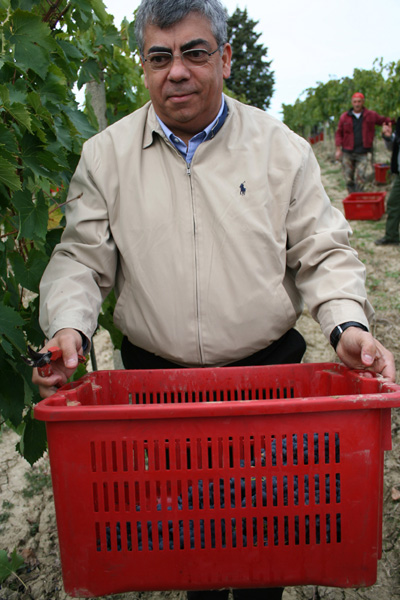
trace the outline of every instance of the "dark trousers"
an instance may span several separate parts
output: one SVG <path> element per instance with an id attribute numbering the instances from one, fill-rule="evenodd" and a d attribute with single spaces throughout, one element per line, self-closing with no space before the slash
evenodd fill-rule
<path id="1" fill-rule="evenodd" d="M 297 330 L 291 329 L 283 335 L 283 336 L 268 347 L 246 358 L 227 365 L 228 367 L 237 366 L 245 366 L 300 363 L 306 349 L 305 340 Z M 121 348 L 121 355 L 123 363 L 126 369 L 162 369 L 181 368 L 183 367 L 131 344 L 125 336 Z M 234 600 L 281 600 L 284 588 L 273 588 L 237 589 L 233 591 Z M 208 590 L 206 591 L 188 591 L 187 600 L 228 600 L 229 590 Z"/>
<path id="2" fill-rule="evenodd" d="M 301 361 L 306 349 L 306 345 L 304 339 L 296 329 L 291 329 L 280 338 L 268 347 L 246 358 L 230 363 L 227 367 L 282 364 L 290 364 L 302 362 Z M 130 370 L 147 369 L 161 369 L 182 368 L 182 366 L 149 352 L 130 343 L 128 339 L 124 336 L 121 348 L 121 357 L 125 368 Z"/>
<path id="3" fill-rule="evenodd" d="M 399 242 L 400 210 L 400 175 L 395 175 L 393 183 L 387 202 L 386 210 L 387 216 L 385 237 L 389 240 L 395 242 Z"/>

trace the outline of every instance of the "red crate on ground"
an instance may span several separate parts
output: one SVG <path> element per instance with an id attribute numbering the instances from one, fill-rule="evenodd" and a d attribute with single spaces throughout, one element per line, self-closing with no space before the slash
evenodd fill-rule
<path id="1" fill-rule="evenodd" d="M 343 201 L 344 211 L 346 219 L 351 220 L 379 220 L 385 212 L 385 200 L 386 192 L 371 192 L 367 193 L 361 192 L 355 192 L 346 197 Z"/>
<path id="2" fill-rule="evenodd" d="M 136 590 L 189 590 L 311 584 L 344 587 L 366 587 L 376 582 L 377 562 L 381 555 L 384 451 L 391 449 L 391 408 L 400 406 L 400 388 L 368 373 L 349 370 L 335 363 L 278 366 L 158 371 L 102 371 L 87 375 L 34 406 L 35 417 L 46 422 L 64 583 L 67 594 L 79 597 L 93 597 Z"/>
<path id="3" fill-rule="evenodd" d="M 374 163 L 375 175 L 375 181 L 378 183 L 387 183 L 388 177 L 390 173 L 390 164 L 377 163 L 375 165 Z"/>

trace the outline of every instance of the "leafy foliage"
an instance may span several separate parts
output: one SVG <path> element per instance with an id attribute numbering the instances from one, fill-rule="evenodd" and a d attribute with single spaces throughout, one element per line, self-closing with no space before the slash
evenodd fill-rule
<path id="1" fill-rule="evenodd" d="M 325 83 L 319 83 L 316 87 L 307 89 L 303 94 L 304 98 L 296 100 L 295 105 L 283 105 L 283 120 L 290 128 L 306 137 L 313 128 L 325 127 L 332 132 L 336 129 L 339 118 L 342 113 L 351 107 L 351 97 L 354 92 L 361 91 L 365 97 L 365 105 L 370 109 L 394 118 L 400 114 L 399 102 L 400 92 L 400 61 L 384 65 L 382 60 L 375 59 L 372 70 L 354 69 L 352 78 L 346 77 L 339 79 L 333 79 Z"/>
<path id="2" fill-rule="evenodd" d="M 270 70 L 271 62 L 266 60 L 268 49 L 258 42 L 262 33 L 256 33 L 255 29 L 258 23 L 248 17 L 247 9 L 241 10 L 238 7 L 228 19 L 228 40 L 232 47 L 233 52 L 230 78 L 226 82 L 227 87 L 239 98 L 252 105 L 265 110 L 269 107 L 273 93 L 274 79 L 274 73 Z"/>
<path id="3" fill-rule="evenodd" d="M 106 99 L 106 120 L 109 125 L 140 107 L 149 99 L 144 84 L 133 31 L 133 22 L 123 21 L 119 30 L 114 25 L 112 16 L 108 15 L 102 0 L 7 0 L 0 0 L 0 278 L 0 367 L 2 374 L 0 393 L 0 425 L 5 422 L 22 436 L 16 448 L 32 464 L 42 455 L 46 447 L 45 427 L 33 419 L 33 405 L 41 399 L 31 381 L 31 369 L 20 360 L 28 344 L 39 349 L 44 341 L 38 322 L 38 300 L 39 282 L 53 250 L 60 238 L 64 223 L 64 211 L 70 179 L 78 163 L 83 142 L 99 130 L 98 114 L 88 94 L 83 109 L 76 99 L 87 83 L 96 82 L 104 87 Z M 111 322 L 115 299 L 112 293 L 104 303 L 99 323 L 110 331 L 113 343 L 118 346 L 122 337 Z M 264 52 L 254 45 L 255 57 L 260 60 Z M 76 375 L 83 375 L 81 366 Z"/>
<path id="4" fill-rule="evenodd" d="M 63 213 L 69 181 L 79 159 L 83 142 L 98 131 L 98 123 L 88 98 L 84 110 L 77 103 L 75 92 L 92 79 L 105 82 L 108 120 L 112 122 L 138 108 L 147 98 L 141 75 L 131 23 L 124 21 L 120 31 L 114 26 L 112 16 L 108 15 L 102 0 L 54 0 L 51 4 L 45 0 L 1 0 L 0 5 L 0 260 L 0 366 L 2 377 L 0 392 L 0 411 L 2 419 L 21 434 L 19 449 L 29 462 L 34 463 L 46 448 L 44 425 L 32 420 L 32 407 L 40 398 L 31 381 L 31 369 L 21 361 L 20 355 L 26 353 L 26 344 L 41 348 L 44 338 L 38 323 L 38 292 L 40 279 L 54 247 L 59 240 L 63 225 Z M 112 298 L 104 307 L 105 316 L 111 311 Z"/>

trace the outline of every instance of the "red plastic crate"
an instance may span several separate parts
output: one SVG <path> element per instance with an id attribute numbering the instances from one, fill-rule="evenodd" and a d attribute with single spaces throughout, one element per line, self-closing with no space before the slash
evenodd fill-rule
<path id="1" fill-rule="evenodd" d="M 349 220 L 379 220 L 385 212 L 385 200 L 386 192 L 373 192 L 369 193 L 359 192 L 355 192 L 346 197 L 343 201 L 345 217 Z"/>
<path id="2" fill-rule="evenodd" d="M 210 589 L 310 584 L 343 587 L 370 586 L 376 581 L 377 562 L 381 555 L 383 464 L 384 451 L 391 449 L 391 407 L 400 406 L 400 385 L 388 384 L 370 374 L 352 371 L 336 363 L 279 366 L 159 371 L 101 371 L 86 376 L 35 406 L 35 418 L 46 421 L 65 592 L 76 597 L 91 597 L 136 590 Z"/>
<path id="3" fill-rule="evenodd" d="M 376 163 L 374 164 L 375 176 L 375 181 L 378 183 L 387 183 L 388 177 L 390 173 L 390 165 L 388 164 L 380 163 Z"/>

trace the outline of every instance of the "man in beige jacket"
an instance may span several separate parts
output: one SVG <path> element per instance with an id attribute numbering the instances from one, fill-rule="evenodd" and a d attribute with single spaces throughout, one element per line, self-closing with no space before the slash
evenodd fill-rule
<path id="1" fill-rule="evenodd" d="M 43 396 L 49 395 L 73 373 L 96 328 L 101 302 L 113 288 L 117 294 L 115 321 L 124 335 L 122 357 L 126 368 L 159 368 L 300 362 L 306 346 L 294 327 L 305 303 L 344 363 L 355 368 L 369 368 L 393 380 L 395 376 L 393 356 L 367 330 L 373 313 L 364 288 L 365 269 L 348 243 L 350 228 L 341 213 L 333 208 L 322 186 L 317 162 L 309 145 L 281 123 L 261 111 L 223 96 L 223 82 L 230 74 L 231 48 L 227 41 L 226 14 L 218 0 L 157 0 L 143 0 L 137 14 L 136 31 L 150 103 L 87 141 L 70 187 L 66 230 L 51 259 L 41 284 L 41 327 L 49 340 L 44 349 L 58 345 L 64 356 L 54 366 L 54 375 L 41 378 L 36 370 L 33 379 Z M 234 590 L 234 600 L 281 600 L 282 588 Z M 189 600 L 226 600 L 229 590 L 188 592 Z"/>
<path id="2" fill-rule="evenodd" d="M 73 373 L 94 332 L 103 299 L 114 288 L 117 298 L 115 321 L 124 335 L 122 354 L 126 368 L 165 368 L 177 366 L 217 366 L 301 361 L 305 343 L 294 329 L 304 301 L 345 364 L 357 368 L 370 368 L 393 381 L 395 373 L 393 356 L 367 330 L 373 311 L 367 300 L 364 284 L 365 269 L 348 243 L 350 228 L 340 212 L 333 208 L 322 186 L 317 162 L 309 145 L 280 122 L 259 110 L 223 96 L 223 80 L 230 76 L 231 48 L 227 42 L 226 13 L 218 0 L 194 0 L 189 6 L 178 0 L 142 1 L 137 17 L 137 37 L 150 103 L 87 141 L 71 184 L 65 232 L 51 259 L 41 284 L 41 327 L 49 340 L 43 349 L 56 345 L 62 349 L 63 359 L 55 363 L 53 375 L 43 379 L 35 370 L 33 378 L 43 396 L 49 395 Z"/>

